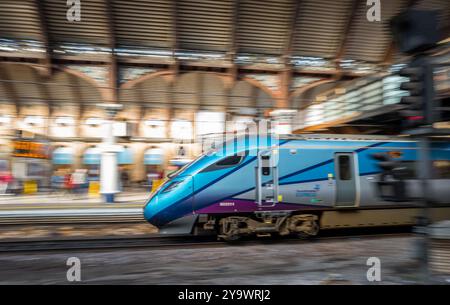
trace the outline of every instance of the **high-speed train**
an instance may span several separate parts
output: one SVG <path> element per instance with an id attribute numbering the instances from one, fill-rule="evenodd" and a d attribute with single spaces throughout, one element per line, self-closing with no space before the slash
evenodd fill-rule
<path id="1" fill-rule="evenodd" d="M 415 169 L 419 157 L 418 144 L 410 140 L 377 136 L 293 135 L 277 139 L 270 137 L 263 140 L 259 137 L 241 136 L 226 142 L 201 156 L 172 175 L 152 194 L 144 208 L 144 217 L 151 224 L 157 226 L 162 234 L 201 234 L 211 232 L 226 240 L 234 240 L 245 235 L 292 234 L 312 236 L 324 229 L 379 226 L 412 225 L 420 212 L 420 207 L 414 200 L 400 201 L 384 201 L 379 196 L 378 181 L 381 170 L 373 154 L 385 154 L 398 161 L 409 169 L 407 193 L 412 198 L 421 196 L 420 181 L 417 177 Z M 434 205 L 432 212 L 435 220 L 450 219 L 450 144 L 446 142 L 432 143 L 431 155 L 437 174 L 429 185 L 432 191 L 429 195 Z"/>

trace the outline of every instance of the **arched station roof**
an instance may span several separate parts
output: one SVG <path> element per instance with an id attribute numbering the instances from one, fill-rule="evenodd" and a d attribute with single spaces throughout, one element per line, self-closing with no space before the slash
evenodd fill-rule
<path id="1" fill-rule="evenodd" d="M 447 38 L 450 27 L 450 2 L 446 0 L 403 0 L 381 1 L 381 22 L 369 22 L 366 16 L 368 7 L 365 0 L 344 0 L 340 1 L 318 0 L 132 0 L 81 0 L 80 21 L 67 20 L 67 2 L 58 0 L 2 0 L 0 6 L 0 102 L 14 104 L 48 102 L 52 107 L 67 103 L 87 104 L 108 101 L 142 103 L 146 106 L 222 107 L 229 109 L 241 107 L 272 108 L 300 108 L 321 93 L 319 89 L 329 90 L 329 82 L 343 84 L 356 78 L 385 71 L 402 57 L 394 49 L 387 25 L 391 17 L 407 7 L 439 10 L 442 32 Z"/>

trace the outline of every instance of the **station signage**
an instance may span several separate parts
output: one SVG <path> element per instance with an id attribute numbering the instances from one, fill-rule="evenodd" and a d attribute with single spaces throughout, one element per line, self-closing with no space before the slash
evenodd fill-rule
<path id="1" fill-rule="evenodd" d="M 35 158 L 42 159 L 49 159 L 49 145 L 45 143 L 40 142 L 30 141 L 17 140 L 12 142 L 13 150 L 12 156 L 15 157 Z"/>

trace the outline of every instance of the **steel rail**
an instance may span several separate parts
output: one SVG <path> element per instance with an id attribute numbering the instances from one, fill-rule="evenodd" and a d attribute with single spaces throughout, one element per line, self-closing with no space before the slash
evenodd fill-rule
<path id="1" fill-rule="evenodd" d="M 345 234 L 341 235 L 335 229 L 333 233 L 328 232 L 311 240 L 288 237 L 284 238 L 265 238 L 245 239 L 238 242 L 228 243 L 223 241 L 219 241 L 213 236 L 196 236 L 178 235 L 168 236 L 157 234 L 150 236 L 128 236 L 97 238 L 75 238 L 53 239 L 42 239 L 12 240 L 0 241 L 0 253 L 40 251 L 73 250 L 114 249 L 139 248 L 175 248 L 198 247 L 227 246 L 266 245 L 289 243 L 295 243 L 328 242 L 338 240 L 352 240 L 366 238 L 386 238 L 414 236 L 412 232 L 374 233 Z"/>

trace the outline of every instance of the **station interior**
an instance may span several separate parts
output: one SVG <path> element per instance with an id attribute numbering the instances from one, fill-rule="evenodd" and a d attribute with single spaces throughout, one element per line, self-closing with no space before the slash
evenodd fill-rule
<path id="1" fill-rule="evenodd" d="M 389 24 L 392 18 L 407 9 L 437 11 L 440 36 L 436 44 L 427 54 L 433 63 L 434 91 L 444 110 L 442 119 L 433 126 L 441 130 L 440 139 L 449 138 L 450 106 L 450 6 L 449 0 L 409 0 L 373 1 L 379 10 L 373 13 L 369 1 L 355 0 L 153 0 L 149 1 L 93 0 L 70 1 L 48 0 L 0 1 L 0 240 L 22 240 L 24 236 L 35 239 L 44 238 L 131 234 L 141 235 L 158 234 L 158 229 L 143 221 L 142 209 L 149 198 L 174 173 L 204 154 L 227 135 L 240 136 L 255 122 L 268 121 L 270 133 L 278 136 L 362 138 L 376 136 L 409 139 L 411 135 L 402 131 L 404 120 L 399 114 L 404 107 L 400 100 L 409 94 L 399 86 L 408 79 L 398 73 L 412 61 L 395 43 Z M 305 283 L 339 282 L 340 278 L 324 270 L 325 277 L 304 279 Z M 450 179 L 450 160 L 436 164 L 443 179 Z M 105 157 L 104 143 L 114 145 L 114 160 Z M 106 233 L 99 223 L 118 225 Z M 170 277 L 149 282 L 177 283 Z M 397 243 L 405 249 L 411 246 L 410 240 Z M 360 281 L 344 272 L 345 281 Z M 389 283 L 404 283 L 393 275 Z M 8 278 L 2 277 L 0 268 L 0 283 L 8 283 Z M 102 175 L 107 175 L 115 183 L 109 183 Z M 450 263 L 447 258 L 446 271 L 450 273 Z M 27 281 L 18 277 L 17 284 Z M 224 279 L 215 283 L 231 283 Z"/>

